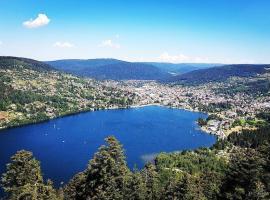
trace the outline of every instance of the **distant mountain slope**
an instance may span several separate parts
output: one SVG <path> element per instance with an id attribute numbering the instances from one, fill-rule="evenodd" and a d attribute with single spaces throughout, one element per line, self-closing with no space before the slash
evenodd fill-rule
<path id="1" fill-rule="evenodd" d="M 83 75 L 90 77 L 93 77 L 99 79 L 103 79 L 122 80 L 155 80 L 164 79 L 169 77 L 171 76 L 167 73 L 162 71 L 156 67 L 155 67 L 151 65 L 139 63 L 121 62 L 122 63 L 111 64 L 93 68 L 90 70 L 88 69 L 83 71 Z"/>
<path id="2" fill-rule="evenodd" d="M 0 69 L 11 69 L 15 68 L 19 66 L 23 66 L 24 68 L 36 70 L 41 71 L 45 70 L 46 71 L 56 70 L 49 65 L 43 62 L 38 61 L 26 58 L 17 57 L 5 56 L 0 56 Z"/>
<path id="3" fill-rule="evenodd" d="M 106 59 L 100 58 L 102 59 L 89 59 L 85 60 L 81 59 L 67 59 L 63 60 L 47 61 L 46 63 L 60 70 L 72 72 L 78 72 L 78 74 L 81 70 L 85 70 L 89 68 L 96 67 L 100 66 L 113 64 L 117 63 L 122 62 L 122 61 L 115 59 Z"/>
<path id="4" fill-rule="evenodd" d="M 104 80 L 104 79 L 121 80 L 157 80 L 169 78 L 171 75 L 163 70 L 150 64 L 129 62 L 112 59 L 91 59 L 89 60 L 69 60 L 51 61 L 45 62 L 51 65 L 57 69 L 72 73 L 76 75 L 89 77 Z"/>
<path id="5" fill-rule="evenodd" d="M 220 82 L 224 81 L 233 76 L 244 77 L 249 77 L 254 76 L 258 74 L 262 74 L 267 72 L 270 65 L 264 65 L 242 64 L 236 64 L 234 65 L 229 65 L 204 69 L 197 70 L 183 74 L 175 76 L 169 79 L 168 78 L 168 82 L 175 82 L 185 84 L 200 84 L 210 82 Z"/>
<path id="6" fill-rule="evenodd" d="M 115 87 L 109 87 L 98 81 L 81 78 L 55 70 L 48 65 L 41 62 L 29 59 L 12 57 L 0 57 L 0 129 L 24 124 L 33 123 L 77 112 L 115 107 L 126 107 L 132 104 L 135 94 L 123 91 Z"/>
<path id="7" fill-rule="evenodd" d="M 150 64 L 159 68 L 162 70 L 170 73 L 179 74 L 185 73 L 199 69 L 203 69 L 217 66 L 221 66 L 223 64 L 213 63 L 176 63 L 178 64 L 172 63 L 168 63 L 150 62 L 146 62 L 146 64 Z"/>

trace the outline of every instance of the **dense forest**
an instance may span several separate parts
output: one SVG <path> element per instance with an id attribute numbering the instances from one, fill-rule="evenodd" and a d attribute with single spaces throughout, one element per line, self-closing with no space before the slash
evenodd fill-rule
<path id="1" fill-rule="evenodd" d="M 113 59 L 99 59 L 79 60 L 74 59 L 70 60 L 65 60 L 51 61 L 47 62 L 47 63 L 60 70 L 71 73 L 75 75 L 93 78 L 101 80 L 109 79 L 114 80 L 155 80 L 166 79 L 172 76 L 168 72 L 157 67 L 149 63 L 129 62 Z"/>
<path id="2" fill-rule="evenodd" d="M 167 63 L 161 62 L 163 63 L 155 62 L 128 62 L 121 60 L 106 58 L 100 59 L 67 59 L 61 60 L 47 61 L 46 63 L 56 68 L 57 69 L 79 75 L 82 75 L 83 73 L 88 71 L 93 73 L 95 72 L 97 67 L 102 67 L 115 64 L 119 65 L 120 64 L 125 64 L 130 63 L 130 65 L 137 65 L 141 64 L 141 67 L 153 66 L 156 67 L 162 71 L 167 73 L 171 73 L 180 74 L 200 69 L 208 68 L 216 66 L 221 66 L 221 64 L 213 63 L 181 63 L 177 64 L 173 63 Z M 114 79 L 119 79 L 121 75 L 123 77 L 120 72 L 119 76 L 118 78 L 117 74 L 114 75 Z M 107 70 L 106 75 L 107 77 L 109 74 Z M 155 77 L 151 76 L 154 78 L 161 78 L 159 77 Z M 147 77 L 140 77 L 141 79 Z M 156 68 L 152 69 L 156 70 Z M 128 78 L 128 76 L 125 77 Z"/>
<path id="3" fill-rule="evenodd" d="M 167 80 L 169 81 L 166 82 L 171 82 L 190 85 L 195 85 L 208 83 L 213 82 L 223 82 L 227 80 L 232 77 L 253 77 L 259 74 L 263 74 L 268 72 L 268 65 L 264 65 L 244 64 L 232 64 L 234 65 L 229 65 L 213 67 L 205 69 L 200 69 L 196 70 L 186 73 L 175 76 Z"/>
<path id="4" fill-rule="evenodd" d="M 217 88 L 215 92 L 218 94 L 225 94 L 229 96 L 233 96 L 238 93 L 246 94 L 251 95 L 255 97 L 264 96 L 269 96 L 270 88 L 270 84 L 269 77 L 266 75 L 262 75 L 251 78 L 247 78 L 233 77 L 235 78 L 228 81 L 228 86 L 219 88 Z"/>
<path id="5" fill-rule="evenodd" d="M 89 162 L 88 166 L 84 171 L 77 174 L 64 186 L 59 189 L 54 189 L 52 181 L 43 179 L 39 162 L 34 158 L 32 153 L 24 150 L 18 152 L 11 157 L 11 161 L 7 166 L 6 172 L 2 175 L 1 184 L 7 196 L 4 199 L 32 199 L 83 200 L 87 199 L 106 200 L 112 199 L 157 200 L 161 200 L 165 199 L 172 200 L 180 199 L 187 200 L 212 200 L 225 199 L 232 200 L 236 199 L 243 200 L 265 200 L 270 198 L 270 137 L 269 126 L 263 126 L 256 130 L 246 130 L 240 133 L 233 133 L 226 139 L 220 140 L 211 148 L 204 148 L 193 151 L 185 151 L 178 153 L 162 153 L 158 155 L 152 163 L 147 163 L 144 168 L 139 171 L 138 169 L 130 170 L 127 166 L 124 151 L 121 144 L 112 136 L 106 138 L 106 145 L 101 146 L 98 151 Z"/>

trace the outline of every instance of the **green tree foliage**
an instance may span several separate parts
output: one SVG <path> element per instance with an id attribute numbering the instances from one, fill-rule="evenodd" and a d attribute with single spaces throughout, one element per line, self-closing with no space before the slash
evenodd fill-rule
<path id="1" fill-rule="evenodd" d="M 90 199 L 104 200 L 107 199 L 123 199 L 125 188 L 127 182 L 129 171 L 126 165 L 125 156 L 122 147 L 118 141 L 113 137 L 109 137 L 105 139 L 108 145 L 101 146 L 98 151 L 94 156 L 94 157 L 90 162 L 86 171 L 86 175 L 85 192 L 84 197 Z"/>
<path id="2" fill-rule="evenodd" d="M 249 190 L 247 197 L 248 195 L 248 199 L 253 200 L 268 200 L 269 198 L 269 194 L 266 190 L 265 186 L 262 182 L 258 181 L 256 182 L 254 182 L 251 187 L 250 192 Z"/>
<path id="3" fill-rule="evenodd" d="M 63 189 L 64 193 L 64 200 L 81 200 L 85 199 L 83 197 L 85 193 L 86 174 L 86 172 L 81 172 L 77 174 L 76 174 Z"/>
<path id="4" fill-rule="evenodd" d="M 207 200 L 208 199 L 214 200 L 218 199 L 220 193 L 220 189 L 222 185 L 224 177 L 224 172 L 208 171 L 204 171 L 200 174 L 199 181 L 201 190 L 202 188 L 202 192 Z"/>
<path id="5" fill-rule="evenodd" d="M 144 200 L 146 195 L 146 185 L 145 181 L 144 181 L 141 173 L 136 171 L 135 172 L 130 174 L 125 191 L 124 199 L 135 200 Z"/>
<path id="6" fill-rule="evenodd" d="M 192 174 L 199 173 L 205 171 L 212 171 L 216 172 L 223 173 L 227 166 L 227 164 L 224 158 L 217 157 L 216 154 L 217 152 L 209 150 L 210 149 L 204 148 L 203 149 L 199 149 L 195 151 L 184 151 L 180 153 L 162 153 L 157 156 L 156 161 L 157 168 L 160 169 L 166 168 L 170 169 L 174 169 L 177 171 L 182 171 L 190 173 L 188 174 Z"/>
<path id="7" fill-rule="evenodd" d="M 266 187 L 266 191 L 270 194 L 270 144 L 269 142 L 265 142 L 265 143 L 261 145 L 258 149 L 258 150 L 261 154 L 262 156 L 265 160 L 265 165 L 263 166 L 264 168 L 264 173 L 262 179 L 263 177 L 263 183 L 264 183 Z"/>
<path id="8" fill-rule="evenodd" d="M 155 165 L 148 163 L 144 168 L 141 173 L 143 178 L 143 181 L 145 185 L 146 193 L 145 199 L 150 200 L 155 200 L 160 199 L 161 187 L 160 189 L 159 182 L 159 175 L 156 169 Z"/>
<path id="9" fill-rule="evenodd" d="M 230 134 L 226 140 L 224 140 L 224 142 L 228 142 L 234 145 L 239 146 L 243 148 L 257 148 L 264 144 L 266 142 L 270 143 L 270 126 L 263 126 L 256 130 L 244 130 L 240 133 L 234 133 Z"/>
<path id="10" fill-rule="evenodd" d="M 165 191 L 163 199 L 170 200 L 179 200 L 177 199 L 186 200 L 205 200 L 206 198 L 203 193 L 203 190 L 200 183 L 200 179 L 198 177 L 194 176 L 191 175 L 187 173 L 183 173 L 183 174 L 182 178 L 178 181 L 174 182 L 170 182 L 168 186 Z"/>
<path id="11" fill-rule="evenodd" d="M 258 192 L 264 189 L 264 185 L 263 188 L 260 183 L 262 180 L 263 172 L 263 168 L 265 164 L 265 161 L 257 151 L 253 149 L 246 149 L 242 150 L 237 151 L 239 152 L 234 153 L 231 159 L 230 165 L 222 190 L 222 197 L 225 199 L 251 199 L 252 196 L 257 196 L 253 194 Z"/>
<path id="12" fill-rule="evenodd" d="M 7 171 L 3 175 L 1 181 L 2 185 L 10 200 L 14 199 L 27 200 L 35 200 L 42 199 L 46 200 L 53 199 L 51 200 L 57 199 L 55 190 L 53 189 L 52 182 L 48 181 L 46 184 L 43 182 L 43 178 L 41 174 L 40 164 L 33 156 L 31 152 L 25 151 L 23 150 L 18 152 L 13 156 L 11 158 L 11 163 L 7 164 Z"/>

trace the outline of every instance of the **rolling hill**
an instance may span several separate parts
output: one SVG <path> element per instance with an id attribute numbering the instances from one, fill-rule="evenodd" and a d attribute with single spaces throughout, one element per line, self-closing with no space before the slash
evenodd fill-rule
<path id="1" fill-rule="evenodd" d="M 83 70 L 81 75 L 83 75 L 89 77 L 93 77 L 97 79 L 102 79 L 102 80 L 106 79 L 119 80 L 156 80 L 165 79 L 171 76 L 169 73 L 164 72 L 156 67 L 147 64 L 137 63 L 124 62 L 120 62 L 120 63 L 105 65 L 97 67 L 94 67 L 89 70 L 90 69 Z"/>
<path id="2" fill-rule="evenodd" d="M 249 64 L 235 64 L 233 65 L 227 65 L 218 67 L 214 67 L 206 69 L 202 69 L 193 71 L 175 76 L 168 79 L 167 82 L 171 82 L 183 84 L 201 84 L 211 82 L 220 82 L 225 81 L 229 78 L 234 76 L 241 77 L 251 77 L 256 75 L 265 73 L 269 71 L 270 65 L 263 64 L 259 65 Z"/>
<path id="3" fill-rule="evenodd" d="M 146 64 L 150 64 L 159 68 L 164 71 L 174 74 L 181 74 L 196 70 L 201 69 L 203 69 L 217 66 L 221 66 L 223 64 L 213 63 L 169 63 L 151 62 L 146 62 Z"/>
<path id="4" fill-rule="evenodd" d="M 79 73 L 81 70 L 85 70 L 90 68 L 102 66 L 106 65 L 115 64 L 121 62 L 123 62 L 122 61 L 115 59 L 89 59 L 85 60 L 81 59 L 65 59 L 63 60 L 47 61 L 46 63 L 60 70 L 66 71 Z"/>
<path id="5" fill-rule="evenodd" d="M 56 70 L 49 65 L 49 64 L 31 59 L 19 57 L 5 56 L 0 56 L 0 69 L 15 69 L 20 66 L 24 68 L 33 70 L 38 71 L 49 71 Z"/>
<path id="6" fill-rule="evenodd" d="M 79 59 L 71 59 L 51 61 L 47 61 L 46 63 L 51 65 L 55 68 L 63 71 L 81 76 L 85 76 L 98 79 L 128 80 L 132 79 L 145 80 L 157 80 L 166 79 L 174 75 L 181 74 L 199 69 L 203 69 L 208 68 L 215 66 L 219 66 L 222 64 L 208 63 L 181 63 L 177 64 L 173 63 L 147 62 L 128 62 L 120 60 L 107 58 L 109 59 L 89 59 L 85 60 Z"/>
<path id="7" fill-rule="evenodd" d="M 54 68 L 77 75 L 82 76 L 94 78 L 101 80 L 107 79 L 116 80 L 155 80 L 166 79 L 171 76 L 167 71 L 162 70 L 157 67 L 150 64 L 132 62 L 128 62 L 114 59 L 99 59 L 79 60 L 74 59 L 70 60 L 49 61 L 45 63 L 52 65 Z"/>

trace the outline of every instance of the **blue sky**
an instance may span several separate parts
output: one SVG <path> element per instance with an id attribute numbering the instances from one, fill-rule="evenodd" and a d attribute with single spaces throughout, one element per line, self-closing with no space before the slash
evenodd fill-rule
<path id="1" fill-rule="evenodd" d="M 177 63 L 186 62 L 244 63 L 270 63 L 270 0 L 264 0 L 131 0 L 29 0 L 0 0 L 0 55 L 5 55 L 27 57 L 42 60 L 49 60 L 67 58 L 115 58 L 133 61 L 152 61 L 173 62 Z"/>

